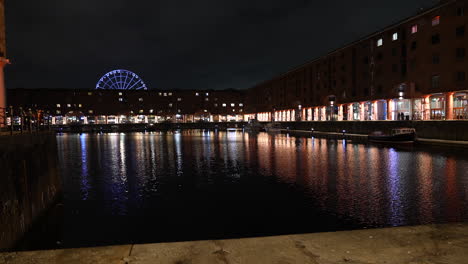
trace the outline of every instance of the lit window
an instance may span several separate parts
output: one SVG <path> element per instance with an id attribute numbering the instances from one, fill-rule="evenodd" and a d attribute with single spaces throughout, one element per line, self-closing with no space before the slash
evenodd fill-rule
<path id="1" fill-rule="evenodd" d="M 122 102 L 123 100 L 123 98 L 119 98 L 119 101 Z"/>
<path id="2" fill-rule="evenodd" d="M 143 102 L 143 98 L 139 98 L 139 101 L 142 102 Z"/>
<path id="3" fill-rule="evenodd" d="M 82 106 L 82 104 L 78 104 L 78 107 L 81 108 Z"/>
<path id="4" fill-rule="evenodd" d="M 163 93 L 159 92 L 159 96 L 163 95 L 161 94 Z"/>
<path id="5" fill-rule="evenodd" d="M 216 103 L 213 105 L 216 107 L 218 107 L 218 104 Z"/>
<path id="6" fill-rule="evenodd" d="M 164 93 L 163 96 L 167 96 L 167 93 Z"/>
<path id="7" fill-rule="evenodd" d="M 56 105 L 58 109 L 59 108 L 62 106 L 59 104 Z"/>
<path id="8" fill-rule="evenodd" d="M 170 108 L 171 107 L 174 105 L 171 103 L 168 104 Z"/>
<path id="9" fill-rule="evenodd" d="M 172 95 L 171 91 L 170 93 L 168 93 L 169 96 L 173 96 Z"/>
<path id="10" fill-rule="evenodd" d="M 411 29 L 411 33 L 413 34 L 418 32 L 418 25 L 416 24 L 412 26 Z"/>
<path id="11" fill-rule="evenodd" d="M 378 39 L 377 42 L 377 46 L 379 47 L 383 45 L 383 39 L 381 38 L 382 39 Z"/>
<path id="12" fill-rule="evenodd" d="M 231 103 L 231 107 L 235 107 L 235 104 L 233 103 Z"/>
<path id="13" fill-rule="evenodd" d="M 243 112 L 243 109 L 240 109 L 239 112 Z"/>
<path id="14" fill-rule="evenodd" d="M 122 96 L 122 92 L 117 93 L 120 95 L 118 96 Z"/>
<path id="15" fill-rule="evenodd" d="M 398 40 L 398 33 L 396 32 L 392 35 L 392 39 L 393 41 Z"/>
<path id="16" fill-rule="evenodd" d="M 177 98 L 177 101 L 182 101 L 182 98 Z"/>
<path id="17" fill-rule="evenodd" d="M 226 104 L 224 103 L 221 105 L 224 107 L 226 107 Z"/>
<path id="18" fill-rule="evenodd" d="M 232 109 L 233 112 L 235 112 L 235 109 Z"/>
<path id="19" fill-rule="evenodd" d="M 71 107 L 71 104 L 67 104 L 67 107 Z"/>
<path id="20" fill-rule="evenodd" d="M 199 95 L 198 91 L 197 93 L 195 93 L 196 96 L 200 96 Z"/>
<path id="21" fill-rule="evenodd" d="M 88 94 L 90 97 L 93 93 L 92 92 L 88 92 Z"/>
<path id="22" fill-rule="evenodd" d="M 206 96 L 209 96 L 209 93 L 206 93 Z"/>
<path id="23" fill-rule="evenodd" d="M 139 113 L 143 113 L 145 111 L 143 110 L 139 110 Z"/>
<path id="24" fill-rule="evenodd" d="M 205 112 L 207 112 L 206 108 L 204 111 Z"/>
<path id="25" fill-rule="evenodd" d="M 88 112 L 89 114 L 93 114 L 93 110 L 89 110 Z"/>
<path id="26" fill-rule="evenodd" d="M 433 18 L 432 21 L 432 26 L 435 26 L 440 24 L 440 16 L 437 16 Z"/>
<path id="27" fill-rule="evenodd" d="M 179 112 L 177 113 L 181 113 L 181 110 L 180 109 L 176 110 Z"/>
<path id="28" fill-rule="evenodd" d="M 243 103 L 239 103 L 239 106 L 242 107 L 243 107 Z"/>
<path id="29" fill-rule="evenodd" d="M 57 110 L 56 113 L 59 114 L 62 112 L 59 110 Z"/>
<path id="30" fill-rule="evenodd" d="M 205 101 L 209 101 L 209 98 L 205 98 Z"/>
<path id="31" fill-rule="evenodd" d="M 149 112 L 152 113 L 155 111 L 152 109 L 150 109 Z"/>

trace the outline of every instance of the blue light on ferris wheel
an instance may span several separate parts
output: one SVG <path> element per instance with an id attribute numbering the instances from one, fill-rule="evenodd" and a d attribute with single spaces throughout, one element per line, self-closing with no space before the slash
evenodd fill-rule
<path id="1" fill-rule="evenodd" d="M 96 89 L 120 90 L 147 90 L 147 86 L 139 76 L 132 72 L 127 70 L 120 69 L 114 70 L 109 72 L 102 76 L 96 85 Z"/>

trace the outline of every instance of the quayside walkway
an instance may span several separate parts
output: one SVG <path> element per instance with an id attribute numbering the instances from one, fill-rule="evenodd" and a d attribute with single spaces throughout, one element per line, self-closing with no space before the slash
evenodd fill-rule
<path id="1" fill-rule="evenodd" d="M 466 264 L 468 259 L 468 223 L 452 224 L 403 227 L 309 234 L 226 240 L 149 244 L 113 246 L 106 247 L 11 253 L 0 253 L 0 263 L 16 263 L 20 264 L 43 263 L 91 263 L 95 264 L 104 263 L 129 264 L 169 263 L 173 264 L 250 263 L 261 264 L 280 263 L 284 264 L 301 263 L 323 264 L 336 263 L 367 264 L 371 263 L 400 264 L 433 263 Z"/>

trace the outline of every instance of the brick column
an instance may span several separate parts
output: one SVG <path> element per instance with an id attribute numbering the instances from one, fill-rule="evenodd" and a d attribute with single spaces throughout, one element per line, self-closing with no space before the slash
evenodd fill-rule
<path id="1" fill-rule="evenodd" d="M 392 114 L 393 110 L 393 101 L 392 99 L 388 99 L 387 102 L 387 120 L 393 120 Z"/>
<path id="2" fill-rule="evenodd" d="M 446 93 L 446 95 L 445 100 L 446 100 L 445 104 L 446 120 L 453 120 L 453 97 L 454 93 L 452 92 L 448 92 L 450 93 Z"/>

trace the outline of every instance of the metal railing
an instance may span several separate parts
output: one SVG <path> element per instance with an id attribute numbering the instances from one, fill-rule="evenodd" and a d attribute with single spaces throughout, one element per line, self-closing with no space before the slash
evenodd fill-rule
<path id="1" fill-rule="evenodd" d="M 49 114 L 44 114 L 42 110 L 24 109 L 21 107 L 16 108 L 14 107 L 9 107 L 7 108 L 0 108 L 0 132 L 10 132 L 10 134 L 19 133 L 32 133 L 42 131 L 50 130 L 51 118 Z"/>

